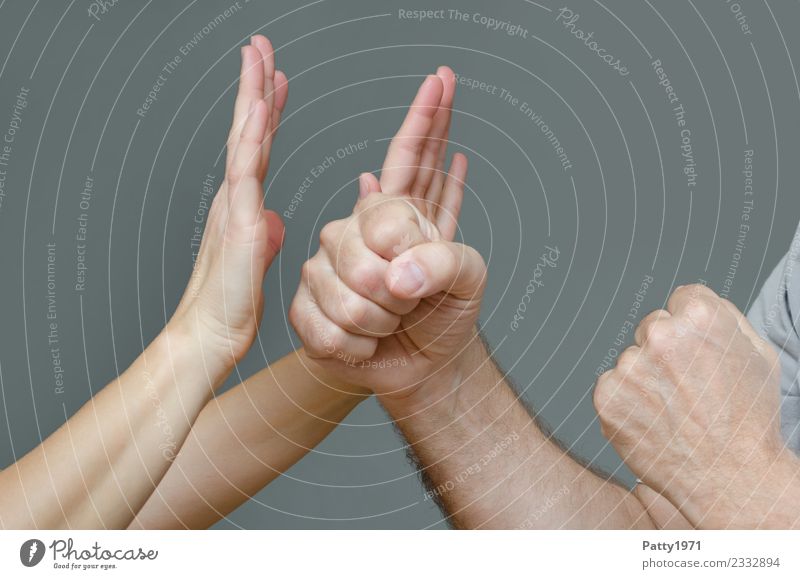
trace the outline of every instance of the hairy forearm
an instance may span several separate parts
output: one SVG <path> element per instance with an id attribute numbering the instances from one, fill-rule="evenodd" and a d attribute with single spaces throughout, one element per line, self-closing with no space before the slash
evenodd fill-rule
<path id="1" fill-rule="evenodd" d="M 307 369 L 308 360 L 302 350 L 288 355 L 208 404 L 199 417 L 190 435 L 174 463 L 144 507 L 129 528 L 206 528 L 225 516 L 294 464 L 328 435 L 365 396 L 365 392 L 351 389 L 314 374 Z"/>
<path id="2" fill-rule="evenodd" d="M 733 528 L 738 526 L 751 527 L 753 522 L 757 522 L 756 527 L 767 529 L 800 529 L 800 460 L 789 449 L 784 449 L 776 463 L 765 471 L 759 484 L 750 492 L 745 501 L 732 509 L 733 521 L 728 527 Z"/>
<path id="3" fill-rule="evenodd" d="M 0 473 L 0 515 L 5 528 L 125 528 L 144 503 L 166 471 L 189 431 L 194 420 L 229 370 L 224 363 L 202 358 L 202 353 L 194 347 L 195 340 L 177 331 L 167 329 L 159 335 L 127 370 L 88 402 L 50 437 L 15 464 Z"/>
<path id="4" fill-rule="evenodd" d="M 708 529 L 800 529 L 800 460 L 788 449 L 781 449 L 774 457 L 754 457 L 733 468 L 726 468 L 725 464 L 716 467 L 721 476 L 715 478 L 719 482 L 700 492 L 700 484 L 688 487 L 678 480 L 671 489 L 671 500 L 694 527 Z"/>
<path id="5" fill-rule="evenodd" d="M 638 499 L 623 488 L 598 476 L 574 460 L 541 430 L 490 358 L 483 345 L 476 341 L 453 368 L 443 371 L 413 395 L 402 399 L 383 399 L 383 403 L 411 444 L 429 485 L 428 497 L 441 503 L 454 525 L 460 528 L 649 528 L 652 523 Z"/>

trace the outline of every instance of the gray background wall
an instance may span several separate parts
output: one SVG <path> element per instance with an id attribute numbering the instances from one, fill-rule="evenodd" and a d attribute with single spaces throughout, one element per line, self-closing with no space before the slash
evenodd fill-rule
<path id="1" fill-rule="evenodd" d="M 254 32 L 267 33 L 291 82 L 290 102 L 274 153 L 266 204 L 282 212 L 311 168 L 341 147 L 367 139 L 367 149 L 338 161 L 316 181 L 288 223 L 287 246 L 266 280 L 267 306 L 259 344 L 237 371 L 245 377 L 291 350 L 297 342 L 284 317 L 304 259 L 316 250 L 319 226 L 351 211 L 358 171 L 379 169 L 387 144 L 422 76 L 446 62 L 462 76 L 498 86 L 496 94 L 460 86 L 455 107 L 452 149 L 468 153 L 471 167 L 461 235 L 489 260 L 491 277 L 482 320 L 501 362 L 562 438 L 596 464 L 631 479 L 598 431 L 589 395 L 596 369 L 602 364 L 639 293 L 642 313 L 661 306 L 675 285 L 703 279 L 744 309 L 787 246 L 800 215 L 798 194 L 800 94 L 795 66 L 800 50 L 793 26 L 800 21 L 800 5 L 794 2 L 669 0 L 631 2 L 570 0 L 566 6 L 581 17 L 573 22 L 628 68 L 626 77 L 605 63 L 557 19 L 562 4 L 522 0 L 417 2 L 240 0 L 234 13 L 197 42 L 168 76 L 157 101 L 143 118 L 136 113 L 162 70 L 196 34 L 234 3 L 121 0 L 93 18 L 89 1 L 0 2 L 0 134 L 17 123 L 0 198 L 0 393 L 0 466 L 6 466 L 37 444 L 132 361 L 162 326 L 178 300 L 191 268 L 191 232 L 206 175 L 222 180 L 220 154 L 231 113 L 240 44 Z M 404 455 L 403 445 L 375 402 L 364 403 L 313 453 L 220 524 L 219 528 L 444 528 Z M 677 119 L 651 63 L 660 59 L 684 110 L 697 176 L 690 187 Z M 49 243 L 55 244 L 55 310 L 64 386 L 58 391 L 51 362 L 47 268 Z M 516 332 L 509 325 L 546 246 L 559 248 L 559 261 L 543 271 L 531 304 Z M 87 213 L 86 288 L 76 292 L 78 216 Z M 399 9 L 458 9 L 469 15 L 419 22 L 399 18 Z M 564 171 L 547 136 L 525 113 L 539 113 L 569 156 L 571 168 Z M 472 21 L 476 13 L 519 26 L 514 36 Z M 754 195 L 744 195 L 745 150 L 753 150 Z M 95 181 L 89 208 L 80 205 L 87 175 Z M 21 121 L 13 116 L 19 90 L 28 89 Z M 515 104 L 501 97 L 501 87 L 520 100 Z M 648 275 L 654 280 L 645 293 L 639 290 Z M 741 223 L 751 226 L 740 241 Z"/>

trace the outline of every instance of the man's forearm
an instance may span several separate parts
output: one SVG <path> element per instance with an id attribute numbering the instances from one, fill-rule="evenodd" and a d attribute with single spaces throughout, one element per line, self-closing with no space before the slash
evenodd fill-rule
<path id="1" fill-rule="evenodd" d="M 144 507 L 129 528 L 206 528 L 225 516 L 294 464 L 329 434 L 366 395 L 365 391 L 352 389 L 313 375 L 308 369 L 305 353 L 301 350 L 288 355 L 208 404 L 197 420 L 190 435 L 174 463 Z"/>
<path id="2" fill-rule="evenodd" d="M 677 493 L 674 499 L 675 504 L 695 527 L 706 529 L 800 529 L 800 460 L 790 449 L 780 449 L 775 458 L 766 460 L 761 456 L 745 457 L 740 468 L 721 477 L 721 482 L 711 493 Z"/>
<path id="3" fill-rule="evenodd" d="M 429 486 L 427 497 L 442 504 L 458 528 L 652 528 L 652 523 L 638 499 L 625 489 L 598 476 L 577 462 L 540 430 L 536 423 L 490 358 L 484 346 L 477 340 L 454 366 L 432 377 L 429 382 L 407 398 L 385 398 L 382 402 L 411 444 Z"/>

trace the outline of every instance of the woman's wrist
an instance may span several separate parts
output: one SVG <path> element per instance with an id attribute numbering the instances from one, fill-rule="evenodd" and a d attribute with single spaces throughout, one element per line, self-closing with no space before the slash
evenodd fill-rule
<path id="1" fill-rule="evenodd" d="M 154 350 L 159 357 L 166 360 L 165 366 L 171 370 L 180 383 L 195 384 L 199 387 L 215 389 L 221 385 L 235 366 L 236 360 L 230 348 L 204 328 L 198 317 L 193 321 L 187 316 L 179 316 L 170 320 L 148 350 Z"/>

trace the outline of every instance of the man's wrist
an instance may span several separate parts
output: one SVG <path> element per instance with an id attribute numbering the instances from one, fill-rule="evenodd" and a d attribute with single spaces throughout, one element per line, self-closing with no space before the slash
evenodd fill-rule
<path id="1" fill-rule="evenodd" d="M 788 448 L 782 448 L 773 458 L 765 462 L 746 467 L 746 473 L 742 469 L 723 480 L 722 496 L 709 496 L 697 504 L 687 501 L 685 508 L 687 516 L 696 527 L 714 529 L 723 528 L 746 529 L 760 528 L 771 529 L 786 529 L 797 528 L 800 524 L 800 495 L 796 492 L 800 485 L 800 460 Z"/>
<path id="2" fill-rule="evenodd" d="M 407 395 L 393 396 L 381 396 L 380 401 L 389 412 L 397 419 L 435 408 L 440 411 L 455 415 L 465 410 L 459 410 L 463 398 L 463 389 L 466 384 L 489 366 L 495 368 L 486 348 L 477 330 L 458 354 L 422 382 Z"/>
<path id="3" fill-rule="evenodd" d="M 337 372 L 326 369 L 323 365 L 318 363 L 313 359 L 309 357 L 304 348 L 299 348 L 295 353 L 298 363 L 303 367 L 304 371 L 309 373 L 319 383 L 325 387 L 345 395 L 366 398 L 370 397 L 372 394 L 371 390 L 362 386 L 356 385 L 340 378 Z"/>
<path id="4" fill-rule="evenodd" d="M 786 529 L 797 528 L 800 523 L 800 496 L 797 491 L 800 486 L 800 461 L 792 451 L 783 447 L 776 458 L 759 477 L 758 482 L 752 493 L 752 499 L 746 502 L 742 509 L 741 519 L 742 523 L 736 526 L 749 528 L 754 527 L 776 529 Z"/>

